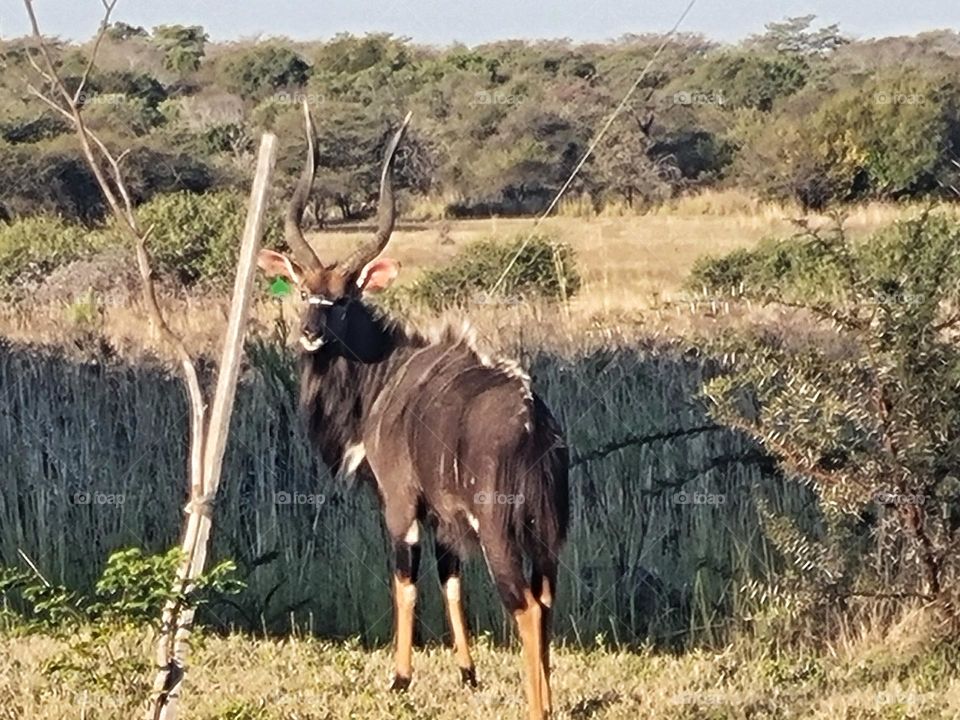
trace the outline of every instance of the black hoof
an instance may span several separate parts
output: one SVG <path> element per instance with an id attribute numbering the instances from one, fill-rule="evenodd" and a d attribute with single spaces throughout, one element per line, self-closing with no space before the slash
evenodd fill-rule
<path id="1" fill-rule="evenodd" d="M 474 666 L 467 668 L 460 668 L 461 684 L 473 688 L 477 688 L 478 683 Z"/>
<path id="2" fill-rule="evenodd" d="M 395 692 L 404 692 L 409 688 L 412 678 L 395 675 L 392 683 L 390 687 L 390 691 Z"/>

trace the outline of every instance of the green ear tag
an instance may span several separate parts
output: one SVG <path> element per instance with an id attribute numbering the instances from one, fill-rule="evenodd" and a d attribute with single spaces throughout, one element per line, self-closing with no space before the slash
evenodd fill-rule
<path id="1" fill-rule="evenodd" d="M 276 277 L 269 287 L 269 292 L 273 297 L 282 298 L 290 295 L 292 291 L 292 284 L 284 278 L 280 277 Z"/>

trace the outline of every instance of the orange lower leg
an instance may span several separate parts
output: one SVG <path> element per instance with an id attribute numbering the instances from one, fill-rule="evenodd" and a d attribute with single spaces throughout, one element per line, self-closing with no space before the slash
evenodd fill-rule
<path id="1" fill-rule="evenodd" d="M 408 686 L 412 675 L 412 655 L 416 598 L 417 593 L 416 586 L 412 580 L 394 575 L 394 594 L 396 614 L 396 639 L 395 658 L 396 676 L 394 680 L 393 689 L 402 690 Z"/>
<path id="2" fill-rule="evenodd" d="M 543 578 L 539 599 L 542 609 L 540 643 L 541 641 L 541 692 L 545 711 L 548 717 L 552 711 L 552 694 L 550 688 L 550 656 L 551 622 L 553 595 L 553 590 L 549 578 Z"/>
<path id="3" fill-rule="evenodd" d="M 525 671 L 525 678 L 530 720 L 543 720 L 545 711 L 543 695 L 544 679 L 542 664 L 542 607 L 528 588 L 524 593 L 525 605 L 523 609 L 516 611 L 515 616 L 522 645 Z"/>
<path id="4" fill-rule="evenodd" d="M 449 578 L 443 587 L 452 635 L 456 660 L 461 672 L 461 676 L 464 683 L 475 687 L 477 683 L 472 659 L 469 648 L 468 632 L 462 600 L 461 581 L 459 577 L 455 576 Z"/>

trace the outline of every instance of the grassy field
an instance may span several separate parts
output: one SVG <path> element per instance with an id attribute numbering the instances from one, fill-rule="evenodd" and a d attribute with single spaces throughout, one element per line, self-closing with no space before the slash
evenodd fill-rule
<path id="1" fill-rule="evenodd" d="M 691 305 L 695 299 L 682 286 L 693 263 L 705 254 L 723 254 L 738 248 L 751 247 L 767 236 L 788 236 L 796 231 L 793 221 L 801 216 L 799 208 L 751 202 L 732 194 L 710 193 L 679 201 L 652 213 L 592 217 L 560 216 L 547 219 L 540 228 L 573 247 L 583 279 L 582 289 L 565 307 L 472 307 L 469 317 L 481 332 L 496 341 L 506 330 L 506 337 L 536 325 L 545 337 L 580 336 L 587 332 L 639 330 L 645 335 L 683 335 L 716 323 L 717 307 Z M 129 293 L 129 301 L 84 308 L 82 281 L 75 290 L 76 303 L 36 303 L 0 311 L 0 335 L 19 340 L 64 341 L 80 326 L 93 325 L 121 351 L 139 349 L 146 340 L 142 313 L 135 290 Z M 413 281 L 421 269 L 441 265 L 471 240 L 489 237 L 508 238 L 531 230 L 535 220 L 493 218 L 480 220 L 401 222 L 386 253 L 403 263 L 400 284 Z M 172 326 L 200 350 L 216 348 L 226 315 L 226 298 L 199 289 L 191 294 L 175 291 L 165 302 Z M 845 225 L 855 236 L 867 234 L 918 208 L 876 204 L 850 209 Z M 311 234 L 310 239 L 325 259 L 341 257 L 371 228 L 362 227 Z M 279 312 L 276 302 L 262 302 L 255 309 L 256 322 L 268 329 Z M 807 219 L 816 227 L 833 221 L 826 216 L 812 216 Z M 284 309 L 289 318 L 297 313 L 293 300 Z"/>
<path id="2" fill-rule="evenodd" d="M 740 643 L 713 651 L 694 651 L 678 656 L 648 651 L 578 650 L 562 647 L 554 653 L 554 680 L 558 719 L 633 720 L 644 717 L 676 720 L 941 720 L 960 716 L 960 682 L 948 648 L 936 645 L 936 628 L 919 612 L 912 612 L 883 634 L 868 629 L 817 654 L 781 656 L 760 642 Z M 335 644 L 296 636 L 281 640 L 257 640 L 235 635 L 225 638 L 201 637 L 197 640 L 184 697 L 183 715 L 198 720 L 340 720 L 346 718 L 412 720 L 508 720 L 523 717 L 518 652 L 479 639 L 475 656 L 481 685 L 475 691 L 461 687 L 450 650 L 434 645 L 415 652 L 414 683 L 405 695 L 387 693 L 392 657 L 388 649 L 369 651 L 350 643 Z M 127 720 L 136 716 L 137 699 L 146 691 L 143 678 L 98 671 L 51 674 L 43 668 L 58 661 L 65 648 L 63 641 L 39 636 L 23 639 L 0 636 L 0 662 L 8 666 L 0 675 L 0 720 Z M 150 649 L 142 636 L 118 633 L 112 642 L 116 663 L 129 654 L 143 658 Z"/>
<path id="3" fill-rule="evenodd" d="M 792 233 L 796 208 L 739 204 L 713 196 L 683 201 L 648 215 L 550 218 L 543 229 L 574 247 L 585 284 L 568 306 L 525 305 L 474 307 L 468 312 L 486 347 L 534 357 L 543 347 L 559 352 L 533 369 L 584 460 L 575 472 L 575 533 L 568 550 L 560 631 L 566 642 L 556 654 L 555 694 L 560 718 L 595 718 L 927 720 L 960 717 L 960 667 L 925 613 L 916 610 L 847 628 L 827 645 L 808 650 L 753 622 L 754 639 L 724 632 L 732 617 L 750 613 L 741 581 L 748 575 L 776 573 L 754 506 L 757 491 L 778 499 L 777 509 L 798 518 L 810 508 L 795 485 L 757 469 L 742 438 L 726 431 L 622 450 L 589 461 L 590 452 L 627 432 L 654 434 L 707 423 L 698 394 L 704 368 L 669 339 L 716 330 L 729 322 L 781 322 L 774 309 L 719 308 L 684 291 L 684 281 L 695 260 Z M 376 572 L 324 556 L 316 542 L 319 515 L 276 507 L 276 491 L 316 491 L 317 473 L 308 450 L 291 428 L 294 416 L 286 384 L 274 381 L 250 386 L 239 404 L 228 473 L 216 537 L 223 554 L 251 564 L 249 616 L 278 634 L 305 623 L 288 610 L 307 598 L 316 616 L 350 630 L 325 636 L 364 632 L 363 642 L 327 642 L 292 632 L 283 639 L 198 635 L 186 692 L 187 716 L 204 720 L 320 720 L 330 718 L 520 718 L 522 701 L 517 652 L 498 643 L 506 627 L 480 564 L 468 570 L 473 626 L 489 629 L 478 641 L 477 660 L 482 686 L 474 693 L 458 687 L 450 652 L 438 644 L 444 631 L 436 593 L 424 593 L 429 644 L 417 653 L 414 686 L 402 697 L 385 692 L 391 665 L 389 595 L 382 590 L 386 561 L 376 513 L 358 493 L 319 483 L 328 496 L 319 527 L 355 550 Z M 111 548 L 149 538 L 163 547 L 174 541 L 182 505 L 183 444 L 167 442 L 155 450 L 156 438 L 185 437 L 179 386 L 153 366 L 71 361 L 64 355 L 0 353 L 0 394 L 15 411 L 0 416 L 0 434 L 15 451 L 0 466 L 18 481 L 0 488 L 0 548 L 12 558 L 21 546 L 31 547 L 61 583 L 91 576 L 93 563 L 73 557 L 95 546 L 99 562 Z M 150 642 L 141 634 L 117 631 L 108 664 L 76 652 L 77 641 L 0 630 L 0 720 L 109 720 L 134 717 L 149 678 Z M 134 294 L 113 305 L 86 310 L 82 302 L 39 304 L 0 311 L 0 337 L 85 347 L 103 338 L 122 356 L 154 347 Z M 473 238 L 514 236 L 532 228 L 532 220 L 405 221 L 389 249 L 404 265 L 403 282 L 447 259 Z M 214 348 L 225 320 L 225 297 L 199 291 L 165 298 L 172 324 L 197 352 Z M 860 237 L 913 210 L 908 207 L 868 206 L 851 211 L 846 228 Z M 724 494 L 722 511 L 679 506 L 671 493 L 689 487 Z M 73 491 L 124 492 L 124 508 L 79 507 L 65 501 Z M 357 237 L 358 229 L 313 235 L 323 258 L 339 257 Z M 257 304 L 255 325 L 267 335 L 279 313 L 294 318 L 295 303 L 263 300 Z M 646 567 L 664 579 L 661 608 L 650 612 L 640 591 Z M 668 635 L 694 638 L 682 655 L 669 652 Z M 277 582 L 283 583 L 271 609 L 254 604 Z M 281 562 L 256 567 L 253 557 L 280 548 Z M 732 458 L 731 466 L 703 471 L 717 457 Z M 88 432 L 90 427 L 120 428 L 115 435 Z M 638 651 L 637 638 L 659 643 Z M 50 528 L 75 529 L 73 540 Z M 598 359 L 598 346 L 616 351 Z"/>

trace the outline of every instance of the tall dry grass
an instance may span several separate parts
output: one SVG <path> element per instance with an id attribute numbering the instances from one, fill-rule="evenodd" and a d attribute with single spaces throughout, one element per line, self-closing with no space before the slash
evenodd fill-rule
<path id="1" fill-rule="evenodd" d="M 623 348 L 605 338 L 593 343 L 568 342 L 562 352 L 522 347 L 537 387 L 565 426 L 574 456 L 572 479 L 573 531 L 563 559 L 557 617 L 559 636 L 589 646 L 599 637 L 625 644 L 649 638 L 669 644 L 722 641 L 745 606 L 738 592 L 746 579 L 774 571 L 773 560 L 758 527 L 754 498 L 758 492 L 774 507 L 800 519 L 808 515 L 806 492 L 771 477 L 755 448 L 735 433 L 712 426 L 697 395 L 710 365 L 666 347 Z M 0 459 L 0 565 L 18 564 L 18 550 L 26 552 L 50 580 L 81 588 L 93 581 L 110 550 L 132 544 L 159 551 L 174 543 L 185 493 L 186 404 L 178 383 L 158 368 L 97 358 L 77 361 L 41 349 L 0 346 L 0 445 L 9 449 Z M 375 643 L 391 635 L 388 547 L 372 492 L 336 481 L 316 462 L 298 425 L 289 356 L 272 344 L 251 349 L 254 361 L 239 394 L 216 514 L 215 556 L 236 559 L 250 586 L 236 603 L 215 607 L 206 619 L 217 625 L 288 632 L 292 624 L 329 636 L 358 636 Z M 474 628 L 504 638 L 509 626 L 480 561 L 469 566 L 466 585 Z M 443 616 L 438 593 L 423 592 L 422 617 L 426 638 L 443 636 Z M 433 564 L 428 551 L 423 574 L 429 584 Z"/>

